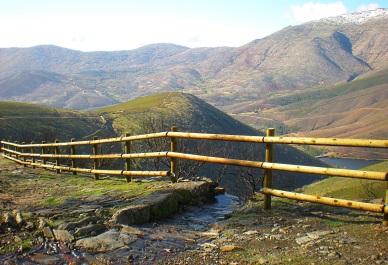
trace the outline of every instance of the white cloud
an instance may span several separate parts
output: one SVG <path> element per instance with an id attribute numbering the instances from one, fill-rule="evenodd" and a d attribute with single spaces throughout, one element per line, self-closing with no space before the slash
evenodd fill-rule
<path id="1" fill-rule="evenodd" d="M 375 3 L 369 3 L 371 4 L 363 5 L 359 6 L 356 10 L 358 12 L 366 11 L 371 10 L 373 10 L 379 8 L 379 4 Z"/>
<path id="2" fill-rule="evenodd" d="M 292 5 L 290 6 L 292 13 L 289 17 L 291 23 L 302 23 L 323 18 L 340 15 L 347 12 L 345 5 L 340 1 L 335 2 L 331 3 L 323 3 L 311 1 L 301 5 Z"/>
<path id="3" fill-rule="evenodd" d="M 21 46 L 25 47 L 43 44 L 52 44 L 73 49 L 85 51 L 98 50 L 125 50 L 137 48 L 146 44 L 166 42 L 192 47 L 237 46 L 243 45 L 256 38 L 259 32 L 224 23 L 213 23 L 196 19 L 155 16 L 61 16 L 43 16 L 39 18 L 31 17 L 4 21 L 0 16 L 0 24 L 13 25 L 8 27 L 0 27 L 0 40 L 0 47 L 6 47 Z"/>

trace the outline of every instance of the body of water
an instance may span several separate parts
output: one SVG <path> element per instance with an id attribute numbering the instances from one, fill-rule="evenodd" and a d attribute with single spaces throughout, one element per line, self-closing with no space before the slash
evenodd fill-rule
<path id="1" fill-rule="evenodd" d="M 365 167 L 382 162 L 384 161 L 379 160 L 364 160 L 360 159 L 342 158 L 337 158 L 323 157 L 319 159 L 335 167 L 356 170 Z"/>

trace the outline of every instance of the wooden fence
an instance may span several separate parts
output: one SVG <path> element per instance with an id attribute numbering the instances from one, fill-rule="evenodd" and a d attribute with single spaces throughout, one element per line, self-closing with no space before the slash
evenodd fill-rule
<path id="1" fill-rule="evenodd" d="M 94 174 L 96 180 L 100 179 L 98 174 L 105 174 L 125 176 L 127 181 L 131 181 L 131 176 L 170 176 L 172 183 L 177 181 L 178 159 L 190 160 L 247 167 L 260 168 L 265 170 L 263 192 L 264 196 L 264 209 L 271 209 L 271 196 L 281 197 L 324 204 L 374 212 L 383 213 L 383 225 L 388 226 L 388 185 L 384 204 L 374 204 L 305 194 L 272 189 L 272 171 L 275 170 L 343 177 L 383 181 L 388 182 L 388 173 L 382 172 L 341 169 L 274 163 L 274 144 L 290 144 L 357 147 L 380 148 L 388 148 L 388 140 L 351 139 L 323 138 L 279 137 L 274 136 L 274 129 L 267 129 L 267 136 L 249 136 L 233 135 L 178 132 L 176 127 L 172 127 L 171 131 L 132 136 L 128 133 L 121 137 L 105 139 L 99 139 L 95 137 L 90 141 L 80 141 L 60 142 L 35 144 L 15 143 L 6 140 L 1 141 L 3 154 L 4 157 L 26 166 L 48 168 L 58 171 L 71 171 L 75 174 L 81 172 Z M 258 161 L 242 160 L 219 157 L 213 157 L 194 154 L 178 153 L 178 142 L 180 138 L 192 139 L 258 143 L 266 144 L 265 162 Z M 131 153 L 131 142 L 142 140 L 168 137 L 171 145 L 170 151 L 143 153 Z M 131 171 L 131 160 L 138 158 L 154 158 L 157 157 L 165 157 L 170 158 L 170 171 Z M 99 170 L 99 159 L 124 159 L 125 165 L 124 170 Z M 109 143 L 122 143 L 124 147 L 123 153 L 117 154 L 98 154 L 98 146 Z M 93 161 L 93 169 L 77 168 L 77 161 L 81 159 L 87 159 Z M 77 154 L 76 146 L 92 146 L 92 154 Z M 60 159 L 71 159 L 71 166 L 61 165 Z M 61 152 L 61 147 L 68 147 L 70 151 L 68 155 Z M 48 159 L 54 159 L 56 163 L 48 163 Z M 48 148 L 53 148 L 53 153 L 47 153 Z"/>

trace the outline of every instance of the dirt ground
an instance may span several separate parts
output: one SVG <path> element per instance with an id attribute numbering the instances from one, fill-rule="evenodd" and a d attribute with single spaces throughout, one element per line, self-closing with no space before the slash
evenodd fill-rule
<path id="1" fill-rule="evenodd" d="M 208 228 L 208 235 L 198 235 L 192 239 L 189 244 L 166 250 L 164 254 L 150 260 L 134 256 L 128 252 L 127 264 L 306 264 L 388 264 L 388 227 L 382 226 L 382 214 L 358 211 L 280 199 L 274 201 L 271 210 L 262 210 L 261 196 L 259 195 L 225 220 L 214 220 L 214 224 Z M 37 219 L 33 216 L 25 215 L 25 224 L 13 227 L 5 224 L 4 213 L 11 212 L 16 209 L 22 212 L 41 207 L 39 203 L 55 188 L 65 191 L 70 187 L 64 187 L 59 183 L 53 187 L 37 186 L 32 179 L 30 183 L 21 186 L 15 184 L 19 178 L 25 178 L 36 173 L 31 169 L 26 169 L 11 163 L 6 163 L 0 159 L 0 211 L 3 215 L 0 227 L 0 255 L 12 252 L 15 258 L 23 256 L 34 245 L 41 234 L 37 229 Z M 55 207 L 56 214 L 60 214 L 61 208 Z M 46 205 L 45 210 L 50 211 L 50 206 Z M 19 264 L 10 262 L 6 264 Z M 67 211 L 64 207 L 63 214 Z"/>

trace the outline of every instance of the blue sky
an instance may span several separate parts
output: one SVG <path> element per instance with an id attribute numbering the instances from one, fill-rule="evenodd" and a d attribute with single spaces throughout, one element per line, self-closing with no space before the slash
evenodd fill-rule
<path id="1" fill-rule="evenodd" d="M 193 48 L 196 47 L 241 46 L 255 39 L 261 38 L 290 25 L 295 25 L 325 17 L 371 9 L 388 7 L 388 1 L 374 0 L 320 0 L 314 1 L 292 0 L 269 1 L 255 0 L 0 0 L 0 47 L 27 47 L 44 44 L 51 44 L 82 51 L 96 51 L 129 50 L 153 43 L 172 43 Z"/>

